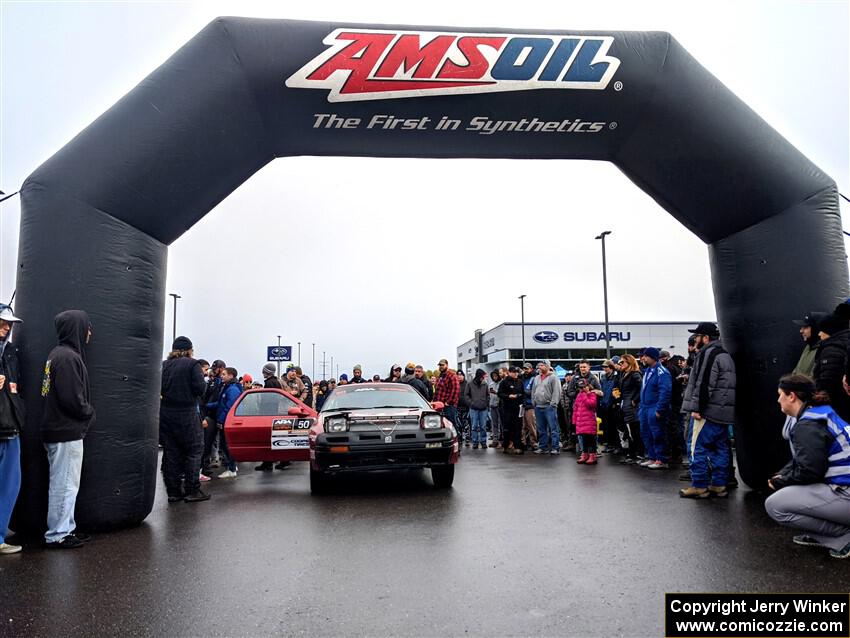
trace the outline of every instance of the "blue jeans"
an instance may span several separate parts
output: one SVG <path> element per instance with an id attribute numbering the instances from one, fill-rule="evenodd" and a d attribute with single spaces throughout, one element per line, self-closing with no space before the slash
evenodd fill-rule
<path id="1" fill-rule="evenodd" d="M 551 406 L 534 407 L 534 409 L 537 425 L 539 449 L 544 450 L 548 448 L 552 450 L 557 450 L 560 446 L 560 436 L 556 408 Z"/>
<path id="2" fill-rule="evenodd" d="M 4 543 L 11 515 L 19 492 L 21 481 L 20 456 L 20 441 L 19 436 L 8 440 L 0 440 L 0 544 Z"/>
<path id="3" fill-rule="evenodd" d="M 699 488 L 704 488 L 710 486 L 721 487 L 726 485 L 728 477 L 730 461 L 728 438 L 728 426 L 710 421 L 706 419 L 701 422 L 693 422 L 691 439 L 690 466 L 692 485 Z"/>
<path id="4" fill-rule="evenodd" d="M 473 444 L 487 445 L 487 430 L 486 432 L 487 417 L 488 409 L 479 410 L 470 408 L 469 413 L 471 421 L 471 439 Z"/>
<path id="5" fill-rule="evenodd" d="M 79 489 L 83 454 L 83 440 L 55 443 L 44 443 L 49 463 L 49 481 L 47 527 L 45 538 L 48 543 L 59 542 L 75 530 L 74 510 Z"/>
<path id="6" fill-rule="evenodd" d="M 453 425 L 457 433 L 459 443 L 463 442 L 462 438 L 462 434 L 459 429 L 458 422 L 458 418 L 457 407 L 445 404 L 442 413 L 444 417 L 448 419 Z"/>

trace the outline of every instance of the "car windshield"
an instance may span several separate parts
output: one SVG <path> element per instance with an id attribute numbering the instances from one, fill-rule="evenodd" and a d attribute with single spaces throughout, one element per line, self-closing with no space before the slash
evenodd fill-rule
<path id="1" fill-rule="evenodd" d="M 351 387 L 338 387 L 329 395 L 322 408 L 322 412 L 338 410 L 381 408 L 403 408 L 430 409 L 429 405 L 416 390 L 407 385 L 394 385 L 359 384 Z"/>

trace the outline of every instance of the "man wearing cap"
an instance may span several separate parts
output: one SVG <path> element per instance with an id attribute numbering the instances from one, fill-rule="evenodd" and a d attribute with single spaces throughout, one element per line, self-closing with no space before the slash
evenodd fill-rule
<path id="1" fill-rule="evenodd" d="M 522 417 L 522 422 L 521 439 L 527 449 L 538 449 L 538 432 L 535 412 L 531 396 L 531 388 L 535 375 L 534 366 L 529 362 L 524 362 L 522 369 L 522 375 L 520 380 L 522 381 L 524 390 L 524 397 L 523 406 L 521 411 Z"/>
<path id="2" fill-rule="evenodd" d="M 828 393 L 831 401 L 831 405 L 843 420 L 850 422 L 850 396 L 844 391 L 843 380 L 847 358 L 847 352 L 850 345 L 850 330 L 848 330 L 848 320 L 837 314 L 833 313 L 828 315 L 819 321 L 818 332 L 821 342 L 817 350 L 813 374 L 817 390 L 822 390 Z"/>
<path id="3" fill-rule="evenodd" d="M 305 398 L 302 399 L 307 406 L 313 407 L 313 387 L 312 380 L 303 371 L 300 367 L 296 365 L 293 368 L 297 377 L 305 388 Z"/>
<path id="4" fill-rule="evenodd" d="M 199 401 L 206 391 L 206 385 L 200 363 L 193 358 L 193 345 L 190 339 L 180 335 L 174 340 L 171 351 L 162 366 L 159 441 L 163 448 L 161 469 L 169 503 L 180 501 L 195 502 L 209 500 L 210 495 L 201 492 L 199 479 L 204 443 L 204 436 L 200 418 Z"/>
<path id="5" fill-rule="evenodd" d="M 434 402 L 442 402 L 444 405 L 443 414 L 453 425 L 458 434 L 460 444 L 462 435 L 459 430 L 458 421 L 458 404 L 460 392 L 460 382 L 457 376 L 448 366 L 448 361 L 445 359 L 441 359 L 438 364 L 438 374 L 435 385 L 434 398 Z"/>
<path id="6" fill-rule="evenodd" d="M 282 389 L 282 385 L 280 380 L 276 375 L 276 369 L 275 365 L 271 363 L 266 363 L 262 369 L 262 375 L 264 379 L 263 387 L 267 389 L 272 388 Z"/>
<path id="7" fill-rule="evenodd" d="M 820 338 L 818 332 L 818 325 L 819 321 L 826 317 L 828 313 L 813 312 L 809 312 L 800 320 L 794 320 L 793 323 L 798 326 L 801 337 L 805 344 L 798 361 L 793 371 L 794 374 L 803 374 L 813 379 L 817 350 L 820 343 Z"/>
<path id="8" fill-rule="evenodd" d="M 661 363 L 659 349 L 652 347 L 644 348 L 641 359 L 645 367 L 640 395 L 639 416 L 641 427 L 641 437 L 644 443 L 647 458 L 639 465 L 653 469 L 663 469 L 668 467 L 666 425 L 666 421 L 669 413 L 672 388 L 672 381 L 670 373 Z"/>
<path id="9" fill-rule="evenodd" d="M 53 318 L 59 344 L 49 353 L 44 369 L 41 392 L 43 399 L 41 433 L 49 464 L 49 478 L 46 544 L 48 548 L 71 549 L 81 547 L 86 541 L 75 533 L 74 511 L 80 482 L 84 449 L 83 440 L 95 420 L 95 410 L 91 403 L 91 392 L 85 357 L 85 347 L 92 337 L 92 327 L 87 313 L 80 310 L 66 310 Z"/>
<path id="10" fill-rule="evenodd" d="M 298 376 L 296 367 L 291 367 L 287 369 L 285 378 L 283 380 L 284 389 L 301 401 L 305 401 L 307 396 L 307 389 Z"/>
<path id="11" fill-rule="evenodd" d="M 10 341 L 13 325 L 22 321 L 13 314 L 11 307 L 0 303 L 0 555 L 17 553 L 22 550 L 22 546 L 5 543 L 11 515 L 19 492 L 21 481 L 20 456 L 20 436 L 24 423 L 24 406 L 19 394 L 19 367 L 17 347 Z"/>
<path id="12" fill-rule="evenodd" d="M 708 496 L 724 497 L 728 495 L 727 486 L 730 477 L 731 453 L 729 442 L 729 426 L 734 422 L 736 382 L 735 362 L 722 346 L 718 328 L 714 322 L 702 322 L 694 329 L 688 331 L 694 334 L 698 350 L 683 398 L 683 409 L 689 416 L 687 448 L 690 456 L 691 487 L 679 491 L 681 497 L 702 499 Z"/>
<path id="13" fill-rule="evenodd" d="M 358 384 L 368 382 L 362 375 L 362 367 L 358 364 L 353 367 L 353 373 L 351 378 L 350 383 Z"/>
<path id="14" fill-rule="evenodd" d="M 557 407 L 560 401 L 561 388 L 557 376 L 552 369 L 549 361 L 542 361 L 537 366 L 538 374 L 533 379 L 531 385 L 531 392 L 537 426 L 539 447 L 534 453 L 541 454 L 548 452 L 553 455 L 560 455 L 560 445 L 559 426 L 557 416 Z"/>

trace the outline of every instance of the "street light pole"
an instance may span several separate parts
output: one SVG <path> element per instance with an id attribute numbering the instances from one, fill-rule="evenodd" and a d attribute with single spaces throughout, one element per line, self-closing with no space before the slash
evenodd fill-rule
<path id="1" fill-rule="evenodd" d="M 177 300 L 181 298 L 181 296 L 175 293 L 169 293 L 169 295 L 173 297 L 174 304 L 173 305 L 173 337 L 172 341 L 176 340 L 177 311 Z"/>
<path id="2" fill-rule="evenodd" d="M 594 238 L 600 240 L 601 238 L 602 246 L 603 283 L 604 304 L 605 324 L 606 360 L 611 358 L 610 339 L 608 306 L 607 283 L 606 245 L 605 242 L 605 237 L 611 234 L 612 231 L 605 231 Z"/>
<path id="3" fill-rule="evenodd" d="M 315 343 L 312 343 L 312 379 L 314 380 L 316 379 L 315 366 Z"/>
<path id="4" fill-rule="evenodd" d="M 524 299 L 527 295 L 523 294 L 518 297 L 521 302 L 521 319 L 522 341 L 522 362 L 524 366 L 526 358 L 525 343 L 525 337 L 524 306 Z"/>
<path id="5" fill-rule="evenodd" d="M 276 364 L 277 376 L 280 377 L 281 360 L 280 362 L 279 358 L 276 362 Z M 278 343 L 278 347 L 279 349 L 281 345 L 281 335 L 277 335 Z M 278 348 L 278 357 L 280 356 L 280 351 Z"/>
<path id="6" fill-rule="evenodd" d="M 301 355 L 301 341 L 297 342 L 298 350 L 297 360 L 297 364 L 300 368 L 301 363 L 300 359 Z"/>

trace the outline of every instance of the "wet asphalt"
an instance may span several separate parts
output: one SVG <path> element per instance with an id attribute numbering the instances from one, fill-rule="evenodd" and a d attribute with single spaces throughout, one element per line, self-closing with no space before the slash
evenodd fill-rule
<path id="1" fill-rule="evenodd" d="M 152 514 L 138 527 L 96 536 L 80 550 L 48 550 L 29 544 L 21 554 L 0 557 L 0 636 L 354 636 L 662 636 L 664 592 L 838 592 L 850 591 L 850 560 L 831 559 L 823 550 L 792 545 L 790 532 L 774 524 L 763 511 L 763 496 L 742 487 L 726 500 L 690 501 L 677 497 L 679 470 L 653 471 L 617 464 L 613 457 L 603 457 L 598 467 L 577 466 L 573 455 L 507 457 L 493 450 L 464 451 L 452 490 L 436 491 L 427 472 L 399 472 L 363 475 L 342 480 L 330 495 L 311 496 L 304 462 L 274 473 L 253 472 L 253 464 L 241 463 L 238 479 L 207 482 L 211 502 L 167 504 L 161 485 Z"/>

